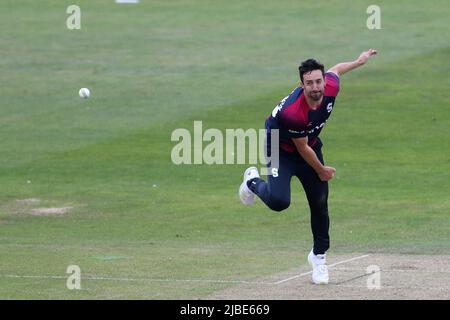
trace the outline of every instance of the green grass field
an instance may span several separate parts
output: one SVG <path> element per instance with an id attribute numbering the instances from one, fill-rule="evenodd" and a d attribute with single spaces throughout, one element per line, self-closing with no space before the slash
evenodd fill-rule
<path id="1" fill-rule="evenodd" d="M 73 1 L 3 0 L 0 4 L 0 139 L 0 299 L 200 299 L 233 284 L 200 282 L 82 280 L 82 290 L 67 290 L 65 279 L 67 265 L 80 265 L 83 277 L 110 277 L 117 278 L 250 280 L 304 264 L 311 245 L 309 210 L 300 183 L 293 181 L 292 207 L 280 214 L 269 211 L 262 203 L 243 208 L 236 194 L 245 165 L 173 165 L 170 156 L 175 143 L 170 140 L 172 131 L 178 128 L 193 130 L 193 120 L 202 120 L 204 128 L 263 128 L 264 120 L 276 104 L 296 86 L 298 64 L 309 56 L 318 58 L 327 66 L 356 58 L 360 52 L 373 46 L 380 53 L 362 68 L 343 76 L 335 110 L 322 135 L 325 161 L 337 169 L 337 175 L 330 185 L 331 255 L 337 253 L 370 252 L 428 254 L 450 254 L 450 163 L 449 26 L 450 4 L 446 1 L 380 1 L 382 30 L 368 30 L 366 9 L 372 1 L 317 1 L 308 4 L 297 1 L 142 1 L 137 5 L 116 5 L 113 0 L 77 1 L 82 11 L 81 31 L 66 29 L 67 8 Z M 34 209 L 72 207 L 65 215 L 33 216 Z M 79 87 L 91 88 L 91 97 L 85 101 L 77 96 Z"/>

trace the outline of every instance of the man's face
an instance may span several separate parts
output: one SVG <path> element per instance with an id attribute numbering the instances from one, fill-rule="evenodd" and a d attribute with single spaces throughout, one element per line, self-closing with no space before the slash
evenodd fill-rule
<path id="1" fill-rule="evenodd" d="M 314 101 L 319 101 L 322 97 L 324 93 L 325 82 L 322 74 L 321 70 L 313 70 L 313 71 L 303 74 L 303 80 L 302 85 L 304 90 L 304 94 L 308 97 Z"/>

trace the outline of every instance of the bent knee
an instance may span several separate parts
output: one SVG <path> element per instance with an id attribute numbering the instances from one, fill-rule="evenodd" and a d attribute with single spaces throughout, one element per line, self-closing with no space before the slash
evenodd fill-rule
<path id="1" fill-rule="evenodd" d="M 269 204 L 270 209 L 271 209 L 278 212 L 282 211 L 286 209 L 290 206 L 290 200 L 275 198 L 277 199 L 272 199 Z"/>

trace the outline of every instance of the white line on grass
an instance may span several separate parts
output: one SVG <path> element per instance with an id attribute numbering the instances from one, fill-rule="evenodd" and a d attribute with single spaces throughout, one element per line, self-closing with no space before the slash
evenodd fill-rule
<path id="1" fill-rule="evenodd" d="M 381 271 L 384 273 L 424 273 L 428 274 L 435 273 L 450 273 L 450 270 L 427 270 L 407 269 L 382 269 Z M 335 271 L 347 271 L 351 272 L 352 271 L 362 271 L 362 269 L 360 268 L 348 268 L 342 267 L 344 268 L 334 268 Z"/>
<path id="2" fill-rule="evenodd" d="M 234 280 L 223 280 L 201 279 L 164 279 L 142 278 L 120 278 L 110 277 L 88 276 L 82 276 L 80 280 L 91 280 L 116 281 L 139 282 L 194 282 L 217 283 L 226 283 L 249 284 L 264 284 L 266 285 L 273 284 L 273 282 L 260 282 L 256 281 Z M 4 274 L 0 276 L 0 277 L 7 278 L 19 278 L 42 279 L 67 279 L 69 276 L 39 275 L 18 275 Z"/>
<path id="3" fill-rule="evenodd" d="M 438 290 L 442 291 L 443 287 L 441 286 L 438 287 L 434 286 L 401 286 L 383 285 L 379 288 L 383 290 L 386 289 L 394 289 L 398 290 L 399 289 L 406 289 L 425 290 Z M 367 285 L 352 285 L 333 283 L 329 283 L 331 284 L 338 287 L 355 288 L 363 288 L 367 289 Z M 445 299 L 445 296 L 442 296 L 442 299 Z"/>
<path id="4" fill-rule="evenodd" d="M 357 260 L 365 258 L 371 255 L 369 254 L 365 255 L 353 258 L 342 261 L 329 265 L 328 266 L 329 268 L 342 264 Z M 295 279 L 308 275 L 312 273 L 312 271 L 309 271 L 286 279 L 275 282 L 273 283 L 278 285 L 279 284 Z"/>
<path id="5" fill-rule="evenodd" d="M 138 282 L 189 282 L 212 283 L 224 283 L 247 284 L 272 285 L 277 285 L 300 277 L 313 273 L 310 271 L 280 281 L 274 282 L 255 281 L 235 280 L 224 280 L 202 279 L 166 279 L 144 278 L 109 277 L 95 276 L 82 276 L 81 280 L 115 281 Z M 17 278 L 40 279 L 67 279 L 69 275 L 68 276 L 48 275 L 22 275 L 4 274 L 0 274 L 0 278 Z M 368 255 L 364 255 L 343 261 L 341 261 L 328 266 L 331 267 L 363 258 L 370 256 Z"/>

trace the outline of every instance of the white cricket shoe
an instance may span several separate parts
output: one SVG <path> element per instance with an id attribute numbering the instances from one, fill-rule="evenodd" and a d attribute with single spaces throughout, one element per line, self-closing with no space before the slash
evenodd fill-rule
<path id="1" fill-rule="evenodd" d="M 241 202 L 245 205 L 249 205 L 253 204 L 255 198 L 255 194 L 249 189 L 246 182 L 254 178 L 258 178 L 260 177 L 258 171 L 256 167 L 250 167 L 245 170 L 244 175 L 243 181 L 240 186 L 239 189 L 239 195 Z"/>
<path id="2" fill-rule="evenodd" d="M 314 255 L 313 251 L 312 249 L 308 256 L 308 261 L 310 265 L 311 265 L 313 269 L 312 276 L 312 280 L 314 284 L 328 284 L 329 281 L 328 268 L 326 264 L 326 254 L 322 254 Z"/>

